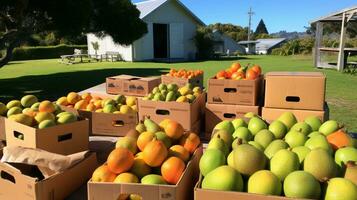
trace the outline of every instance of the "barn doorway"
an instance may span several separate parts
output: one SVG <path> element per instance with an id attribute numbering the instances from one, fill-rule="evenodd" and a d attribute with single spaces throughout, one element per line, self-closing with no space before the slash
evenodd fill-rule
<path id="1" fill-rule="evenodd" d="M 169 26 L 168 24 L 158 24 L 154 23 L 153 26 L 153 34 L 154 52 L 154 58 L 157 59 L 168 58 L 169 36 L 168 32 Z"/>

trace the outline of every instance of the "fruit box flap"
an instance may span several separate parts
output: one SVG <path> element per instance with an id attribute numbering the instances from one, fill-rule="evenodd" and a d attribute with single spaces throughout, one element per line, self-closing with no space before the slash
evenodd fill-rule
<path id="1" fill-rule="evenodd" d="M 277 76 L 299 76 L 306 77 L 304 76 L 311 77 L 325 77 L 324 73 L 320 72 L 270 72 L 266 73 L 265 77 L 267 78 Z"/>
<path id="2" fill-rule="evenodd" d="M 112 79 L 118 79 L 129 80 L 136 79 L 140 79 L 143 77 L 134 76 L 130 75 L 126 75 L 122 74 L 124 75 L 120 75 L 109 77 L 107 78 Z"/>
<path id="3" fill-rule="evenodd" d="M 3 179 L 3 172 L 5 172 L 8 174 L 9 174 L 14 177 L 15 180 L 17 180 L 19 176 L 19 178 L 27 180 L 27 181 L 36 182 L 38 181 L 38 178 L 29 176 L 28 174 L 31 170 L 36 168 L 36 166 L 30 165 L 21 164 L 17 163 L 8 163 L 0 162 L 0 169 L 2 173 L 1 175 L 1 179 Z"/>

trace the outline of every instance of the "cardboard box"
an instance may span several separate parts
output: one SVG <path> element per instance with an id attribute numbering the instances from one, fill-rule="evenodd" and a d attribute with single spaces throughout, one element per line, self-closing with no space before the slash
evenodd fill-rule
<path id="1" fill-rule="evenodd" d="M 6 140 L 5 131 L 5 117 L 0 116 L 0 140 Z"/>
<path id="2" fill-rule="evenodd" d="M 324 111 L 306 110 L 286 109 L 269 108 L 263 107 L 262 110 L 262 118 L 266 120 L 268 122 L 272 122 L 272 121 L 277 119 L 282 113 L 287 112 L 292 112 L 296 117 L 298 121 L 303 121 L 306 117 L 313 116 L 317 116 L 320 120 L 325 121 L 327 121 L 329 118 L 329 109 L 326 103 L 325 106 Z"/>
<path id="3" fill-rule="evenodd" d="M 82 118 L 89 120 L 89 135 L 115 136 L 117 137 L 121 136 L 125 136 L 128 131 L 136 127 L 138 120 L 138 113 L 128 114 L 122 114 L 102 113 L 92 112 L 80 110 L 77 110 L 73 108 L 61 106 L 63 110 L 74 113 L 78 115 Z"/>
<path id="4" fill-rule="evenodd" d="M 188 79 L 186 78 L 175 77 L 166 75 L 161 75 L 161 81 L 162 83 L 167 84 L 173 83 L 177 85 L 178 85 L 179 88 L 184 86 L 188 83 L 190 83 L 194 86 L 192 87 L 199 86 L 201 88 L 203 88 L 203 79 L 204 75 L 202 74 L 203 75 L 199 75 L 193 78 Z"/>
<path id="5" fill-rule="evenodd" d="M 284 196 L 263 195 L 243 192 L 225 191 L 202 189 L 201 186 L 202 176 L 200 176 L 200 179 L 196 185 L 194 191 L 194 199 L 197 200 L 215 200 L 219 199 L 230 200 L 289 200 L 293 198 L 282 197 Z M 304 199 L 300 199 L 294 198 L 296 200 L 302 200 Z"/>
<path id="6" fill-rule="evenodd" d="M 33 127 L 27 126 L 11 120 L 5 119 L 6 136 L 7 146 L 20 146 L 33 148 L 37 148 L 51 152 L 59 154 L 67 155 L 83 151 L 88 150 L 89 138 L 89 121 L 85 119 L 71 123 L 60 125 L 55 126 L 43 129 L 37 129 Z M 20 135 L 23 139 L 19 139 Z"/>
<path id="7" fill-rule="evenodd" d="M 152 91 L 153 88 L 157 86 L 161 83 L 161 81 L 160 77 L 140 77 L 128 75 L 121 75 L 117 76 L 111 77 L 106 78 L 106 90 L 108 94 L 120 94 L 132 96 L 145 96 Z"/>
<path id="8" fill-rule="evenodd" d="M 62 172 L 41 180 L 27 175 L 29 172 L 33 172 L 37 167 L 31 166 L 30 165 L 16 164 L 0 163 L 1 176 L 0 179 L 0 199 L 40 200 L 57 200 L 64 199 L 86 182 L 91 176 L 97 165 L 96 157 L 95 153 L 90 153 L 90 155 L 80 162 L 68 169 Z"/>
<path id="9" fill-rule="evenodd" d="M 243 118 L 246 113 L 251 112 L 252 112 L 258 115 L 260 114 L 260 107 L 258 106 L 235 105 L 221 104 L 212 104 L 206 103 L 205 120 L 205 130 L 206 136 L 210 137 L 212 131 L 215 126 L 220 122 L 224 120 L 233 120 L 237 118 Z"/>
<path id="10" fill-rule="evenodd" d="M 324 107 L 325 95 L 325 86 L 326 78 L 324 74 L 320 72 L 271 72 L 266 74 L 265 107 L 274 108 L 299 109 L 297 110 L 318 110 L 323 111 Z"/>
<path id="11" fill-rule="evenodd" d="M 139 120 L 144 119 L 145 116 L 150 116 L 150 120 L 151 119 L 157 123 L 159 123 L 165 119 L 172 119 L 176 121 L 182 125 L 185 130 L 195 131 L 195 124 L 199 123 L 200 120 L 203 115 L 204 111 L 205 100 L 206 94 L 202 93 L 200 96 L 195 99 L 193 103 L 183 102 L 179 102 L 171 101 L 173 102 L 155 101 L 138 99 Z M 200 132 L 195 132 L 198 134 Z"/>
<path id="12" fill-rule="evenodd" d="M 263 82 L 263 76 L 261 76 L 254 80 L 240 80 L 222 79 L 210 78 L 208 81 L 208 93 L 207 102 L 213 104 L 224 104 L 243 105 L 247 105 L 254 106 L 258 104 L 263 96 L 262 94 Z"/>
<path id="13" fill-rule="evenodd" d="M 202 155 L 202 147 L 197 149 L 193 156 L 189 162 L 184 172 L 179 181 L 176 185 L 155 185 L 133 184 L 106 183 L 101 183 L 93 182 L 89 179 L 88 186 L 88 200 L 104 200 L 123 199 L 119 198 L 131 194 L 137 194 L 141 196 L 143 200 L 184 200 L 191 199 L 193 195 L 193 189 L 198 178 L 199 174 L 199 161 Z"/>

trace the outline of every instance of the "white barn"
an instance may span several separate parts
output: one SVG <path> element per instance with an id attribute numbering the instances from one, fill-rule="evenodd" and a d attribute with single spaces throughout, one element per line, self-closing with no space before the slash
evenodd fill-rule
<path id="1" fill-rule="evenodd" d="M 227 35 L 223 33 L 221 33 L 217 30 L 215 30 L 213 31 L 214 49 L 215 53 L 220 53 L 229 56 L 235 55 L 236 53 L 241 54 L 246 54 L 246 51 L 244 47 L 237 43 L 237 42 Z"/>
<path id="2" fill-rule="evenodd" d="M 197 51 L 193 40 L 198 26 L 204 26 L 206 25 L 184 5 L 178 0 L 150 0 L 148 1 L 140 2 L 135 4 L 141 13 L 140 18 L 147 23 L 148 33 L 141 38 L 137 40 L 130 45 L 125 46 L 123 45 L 115 44 L 110 36 L 99 38 L 92 34 L 87 34 L 88 52 L 90 54 L 96 54 L 91 42 L 98 42 L 99 45 L 98 54 L 104 54 L 107 52 L 118 52 L 125 61 L 141 61 L 158 59 L 167 60 L 194 60 Z"/>

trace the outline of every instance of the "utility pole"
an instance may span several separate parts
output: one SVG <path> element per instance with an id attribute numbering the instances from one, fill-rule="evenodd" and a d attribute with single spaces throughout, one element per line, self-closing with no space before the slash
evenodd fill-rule
<path id="1" fill-rule="evenodd" d="M 252 16 L 255 14 L 252 10 L 251 6 L 248 13 L 249 18 L 248 31 L 248 41 L 250 41 L 250 37 L 251 23 Z"/>

